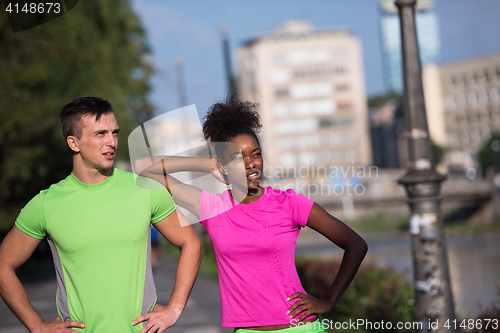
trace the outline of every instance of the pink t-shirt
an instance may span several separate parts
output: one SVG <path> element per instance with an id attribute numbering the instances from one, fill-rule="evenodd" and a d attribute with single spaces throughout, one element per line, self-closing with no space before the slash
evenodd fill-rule
<path id="1" fill-rule="evenodd" d="M 290 189 L 286 191 L 277 190 L 267 187 L 263 195 L 256 201 L 250 204 L 235 204 L 228 191 L 216 195 L 203 191 L 200 200 L 200 220 L 209 234 L 217 261 L 219 276 L 223 327 L 249 327 L 290 324 L 290 319 L 285 313 L 298 298 L 287 303 L 286 299 L 295 292 L 305 293 L 298 276 L 295 264 L 295 250 L 297 238 L 301 228 L 305 226 L 314 201 Z"/>

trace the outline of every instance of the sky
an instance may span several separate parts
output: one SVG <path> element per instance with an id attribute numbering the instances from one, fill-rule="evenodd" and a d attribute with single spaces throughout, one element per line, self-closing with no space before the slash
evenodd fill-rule
<path id="1" fill-rule="evenodd" d="M 243 1 L 239 0 L 188 0 L 132 0 L 133 7 L 143 23 L 153 53 L 152 57 L 157 73 L 151 82 L 153 87 L 151 98 L 158 114 L 179 108 L 179 99 L 176 88 L 174 62 L 180 58 L 184 61 L 185 83 L 188 104 L 195 104 L 200 115 L 204 115 L 210 105 L 226 97 L 227 87 L 224 69 L 220 29 L 225 24 L 228 28 L 233 72 L 237 74 L 236 53 L 244 41 L 269 32 L 285 21 L 293 19 L 308 19 L 315 28 L 347 28 L 361 39 L 367 96 L 385 93 L 387 89 L 384 80 L 379 24 L 380 14 L 377 0 L 266 0 Z M 434 10 L 438 17 L 441 49 L 441 64 L 477 56 L 500 52 L 500 18 L 500 0 L 436 0 Z"/>

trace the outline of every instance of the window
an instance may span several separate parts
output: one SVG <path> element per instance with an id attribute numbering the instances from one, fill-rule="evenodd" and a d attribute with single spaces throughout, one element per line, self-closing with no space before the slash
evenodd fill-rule
<path id="1" fill-rule="evenodd" d="M 316 130 L 318 126 L 316 119 L 312 118 L 304 118 L 299 120 L 292 120 L 282 121 L 276 122 L 274 127 L 276 134 L 284 134 L 301 133 L 312 132 Z"/>
<path id="2" fill-rule="evenodd" d="M 338 102 L 338 107 L 341 111 L 344 110 L 344 111 L 346 110 L 350 110 L 352 107 L 352 103 L 350 102 L 342 101 L 344 102 L 340 101 L 342 102 Z"/>
<path id="3" fill-rule="evenodd" d="M 279 160 L 282 166 L 295 165 L 297 162 L 297 157 L 296 155 L 291 153 L 287 153 L 282 155 Z"/>
<path id="4" fill-rule="evenodd" d="M 273 83 L 280 84 L 286 83 L 291 79 L 292 75 L 292 73 L 288 70 L 276 70 L 271 72 L 270 77 Z"/>
<path id="5" fill-rule="evenodd" d="M 276 117 L 284 117 L 288 115 L 289 115 L 290 111 L 289 107 L 287 105 L 283 104 L 276 104 L 273 109 L 273 112 Z"/>
<path id="6" fill-rule="evenodd" d="M 284 63 L 286 59 L 285 55 L 280 53 L 276 54 L 274 54 L 272 58 L 272 62 L 277 63 Z"/>
<path id="7" fill-rule="evenodd" d="M 312 84 L 296 84 L 291 87 L 290 91 L 290 95 L 295 98 L 302 98 L 318 96 L 327 96 L 333 94 L 333 87 L 330 83 L 324 82 Z"/>
<path id="8" fill-rule="evenodd" d="M 277 89 L 275 93 L 276 97 L 284 97 L 288 96 L 288 89 L 284 88 L 279 88 L 281 89 Z"/>
<path id="9" fill-rule="evenodd" d="M 491 74 L 488 70 L 484 70 L 483 75 L 485 79 L 486 83 L 490 83 L 491 81 Z"/>
<path id="10" fill-rule="evenodd" d="M 493 109 L 490 105 L 490 107 L 488 107 L 488 114 L 489 122 L 492 123 L 494 122 L 494 118 Z"/>
<path id="11" fill-rule="evenodd" d="M 478 98 L 480 103 L 484 104 L 488 102 L 489 101 L 489 97 L 487 92 L 485 91 L 480 91 L 478 94 Z"/>
<path id="12" fill-rule="evenodd" d="M 337 48 L 339 49 L 334 49 L 332 52 L 332 57 L 336 59 L 339 59 L 343 58 L 347 55 L 347 51 L 345 49 Z"/>
<path id="13" fill-rule="evenodd" d="M 349 125 L 352 123 L 352 119 L 351 118 L 343 117 L 345 118 L 331 119 L 323 119 L 319 121 L 319 126 L 322 127 L 323 127 L 344 126 Z"/>
<path id="14" fill-rule="evenodd" d="M 476 105 L 477 103 L 477 94 L 474 92 L 470 92 L 469 94 L 468 92 L 467 99 L 467 103 L 470 105 Z"/>
<path id="15" fill-rule="evenodd" d="M 493 101 L 497 101 L 499 98 L 499 94 L 497 89 L 491 89 L 489 93 L 490 97 L 490 100 Z"/>

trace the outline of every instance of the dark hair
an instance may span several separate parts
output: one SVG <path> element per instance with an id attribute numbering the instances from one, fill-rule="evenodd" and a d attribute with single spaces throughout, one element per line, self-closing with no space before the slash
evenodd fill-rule
<path id="1" fill-rule="evenodd" d="M 88 115 L 95 118 L 97 122 L 103 114 L 113 112 L 112 106 L 108 101 L 95 97 L 81 97 L 65 105 L 60 112 L 61 123 L 64 137 L 73 136 L 80 138 L 82 132 L 82 128 L 79 123 L 83 115 Z"/>
<path id="2" fill-rule="evenodd" d="M 257 110 L 258 104 L 253 103 L 246 101 L 237 100 L 235 94 L 231 94 L 227 98 L 225 102 L 221 101 L 214 104 L 210 107 L 206 116 L 204 117 L 205 121 L 203 125 L 203 132 L 205 140 L 212 142 L 226 142 L 230 139 L 242 134 L 246 134 L 254 137 L 260 146 L 257 134 L 262 126 L 260 122 L 260 117 Z"/>

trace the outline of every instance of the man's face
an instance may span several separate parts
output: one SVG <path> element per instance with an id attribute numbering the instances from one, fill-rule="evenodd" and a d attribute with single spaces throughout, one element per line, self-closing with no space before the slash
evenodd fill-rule
<path id="1" fill-rule="evenodd" d="M 89 169 L 104 170 L 112 168 L 114 162 L 115 154 L 118 143 L 118 135 L 119 129 L 116 118 L 112 112 L 103 114 L 97 122 L 95 117 L 83 116 L 80 121 L 80 125 L 82 129 L 80 138 L 74 137 L 76 147 L 84 163 Z"/>

